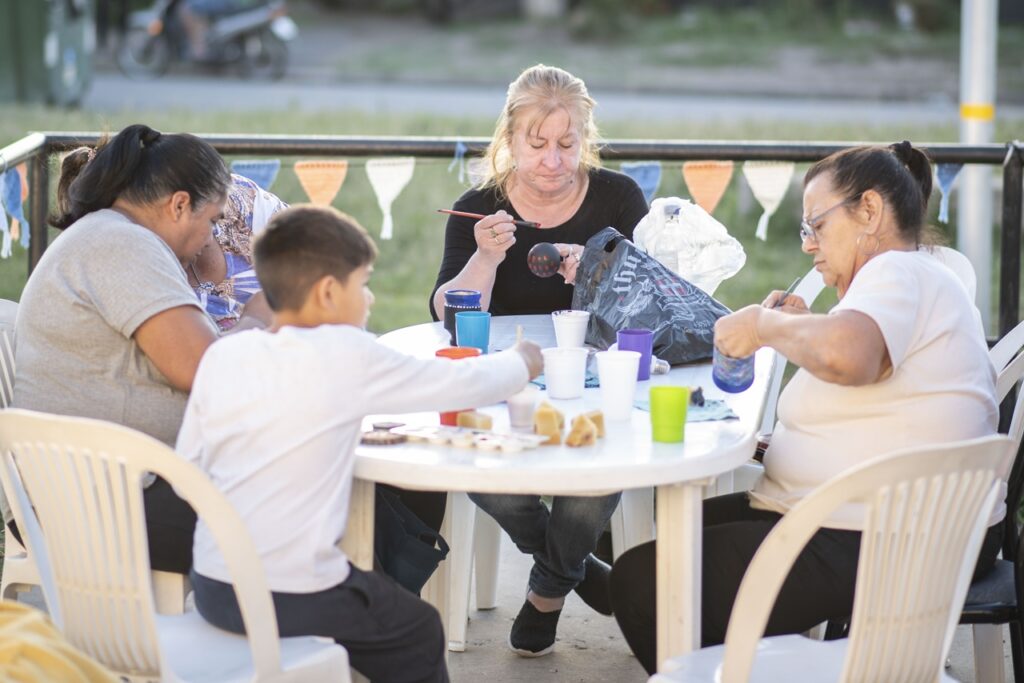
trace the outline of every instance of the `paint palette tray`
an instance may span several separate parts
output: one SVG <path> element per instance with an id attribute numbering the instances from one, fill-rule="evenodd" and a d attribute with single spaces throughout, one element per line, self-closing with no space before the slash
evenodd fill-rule
<path id="1" fill-rule="evenodd" d="M 438 425 L 428 426 L 408 426 L 396 428 L 394 432 L 405 436 L 411 441 L 425 442 L 431 444 L 493 451 L 514 452 L 535 448 L 545 441 L 548 437 L 530 433 L 498 433 L 493 431 Z"/>

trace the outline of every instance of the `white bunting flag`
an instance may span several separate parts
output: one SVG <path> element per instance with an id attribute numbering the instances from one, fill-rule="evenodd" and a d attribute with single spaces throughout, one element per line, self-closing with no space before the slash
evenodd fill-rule
<path id="1" fill-rule="evenodd" d="M 794 172 L 795 164 L 788 162 L 746 161 L 743 166 L 743 173 L 755 197 L 762 207 L 763 212 L 759 219 L 755 235 L 759 239 L 766 241 L 768 221 L 778 208 L 789 187 Z"/>
<path id="2" fill-rule="evenodd" d="M 379 206 L 383 214 L 383 219 L 380 238 L 385 241 L 393 237 L 393 220 L 391 210 L 393 202 L 412 178 L 415 162 L 414 157 L 388 158 L 371 159 L 366 162 L 366 171 L 377 198 Z"/>

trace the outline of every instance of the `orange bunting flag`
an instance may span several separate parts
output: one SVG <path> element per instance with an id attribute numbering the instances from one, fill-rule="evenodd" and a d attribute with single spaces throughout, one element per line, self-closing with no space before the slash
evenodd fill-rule
<path id="1" fill-rule="evenodd" d="M 347 160 L 312 160 L 295 162 L 294 169 L 300 183 L 313 204 L 321 206 L 329 206 L 334 200 L 346 178 L 349 164 Z"/>
<path id="2" fill-rule="evenodd" d="M 682 167 L 682 174 L 694 202 L 710 214 L 714 212 L 730 182 L 734 171 L 734 161 L 693 161 L 684 163 Z"/>

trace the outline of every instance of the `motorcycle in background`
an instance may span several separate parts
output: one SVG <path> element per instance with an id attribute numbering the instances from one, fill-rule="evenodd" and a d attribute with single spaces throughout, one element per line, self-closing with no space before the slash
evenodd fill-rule
<path id="1" fill-rule="evenodd" d="M 288 15 L 285 0 L 277 0 L 211 17 L 206 33 L 206 53 L 202 64 L 222 68 L 235 67 L 245 77 L 268 77 L 276 80 L 284 77 L 288 59 L 288 42 L 296 37 L 299 29 Z M 180 0 L 158 0 L 148 9 L 132 13 L 116 54 L 116 61 L 123 74 L 135 78 L 151 78 L 164 75 L 173 61 L 191 62 L 189 42 L 179 14 Z"/>

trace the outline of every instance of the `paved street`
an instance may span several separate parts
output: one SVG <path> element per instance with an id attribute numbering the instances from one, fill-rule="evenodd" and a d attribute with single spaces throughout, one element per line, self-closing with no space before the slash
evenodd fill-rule
<path id="1" fill-rule="evenodd" d="M 291 79 L 274 84 L 223 77 L 174 75 L 151 81 L 135 81 L 110 72 L 97 75 L 82 107 L 95 111 L 186 109 L 200 103 L 205 111 L 282 110 L 323 111 L 356 110 L 373 114 L 422 113 L 493 117 L 500 111 L 505 95 L 505 85 L 473 85 L 349 82 Z M 958 123 L 958 104 L 947 100 L 927 101 L 881 101 L 829 98 L 798 99 L 757 96 L 691 96 L 680 94 L 621 91 L 593 88 L 592 94 L 598 102 L 598 120 L 725 122 L 783 122 L 834 123 L 851 122 L 890 126 L 910 121 L 915 125 Z M 1000 116 L 1024 120 L 1024 105 L 1000 107 Z"/>

